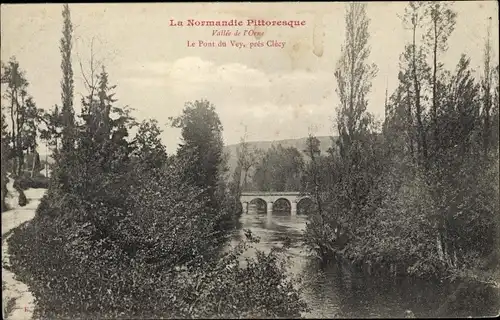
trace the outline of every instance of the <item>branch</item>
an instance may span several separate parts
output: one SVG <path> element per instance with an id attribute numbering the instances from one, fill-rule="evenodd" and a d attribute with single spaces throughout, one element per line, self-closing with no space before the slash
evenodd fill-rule
<path id="1" fill-rule="evenodd" d="M 81 71 L 85 84 L 87 88 L 87 90 L 91 90 L 89 89 L 91 85 L 86 76 L 85 77 L 85 72 L 84 72 L 82 64 L 80 58 L 79 59 L 79 63 Z"/>
<path id="2" fill-rule="evenodd" d="M 90 75 L 87 77 L 85 72 L 83 66 L 81 59 L 77 51 L 77 54 L 79 62 L 80 68 L 84 81 L 87 90 L 89 91 L 90 97 L 93 97 L 95 88 L 95 76 L 98 63 L 95 63 L 94 44 L 94 37 L 92 37 L 90 49 Z"/>

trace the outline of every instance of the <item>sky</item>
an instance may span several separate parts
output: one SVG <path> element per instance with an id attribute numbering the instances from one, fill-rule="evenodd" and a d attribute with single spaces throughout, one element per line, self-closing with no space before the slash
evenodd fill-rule
<path id="1" fill-rule="evenodd" d="M 344 38 L 344 16 L 346 3 L 282 3 L 202 3 L 70 4 L 71 18 L 74 26 L 73 67 L 75 78 L 75 108 L 79 107 L 80 95 L 87 93 L 83 84 L 81 66 L 88 74 L 91 46 L 97 63 L 105 65 L 112 83 L 116 84 L 117 104 L 132 107 L 138 120 L 151 118 L 158 120 L 164 130 L 162 138 L 169 152 L 174 152 L 180 140 L 180 130 L 168 126 L 168 118 L 180 115 L 186 102 L 205 99 L 213 103 L 224 127 L 223 136 L 226 144 L 238 143 L 246 131 L 248 140 L 278 140 L 304 137 L 311 133 L 318 135 L 335 135 L 334 116 L 338 101 L 334 72 Z M 39 107 L 47 109 L 60 102 L 61 59 L 59 49 L 62 27 L 62 4 L 17 4 L 1 6 L 1 60 L 6 61 L 14 55 L 26 72 L 30 85 L 29 91 Z M 368 111 L 383 119 L 386 87 L 391 94 L 397 84 L 399 57 L 411 37 L 410 31 L 404 28 L 399 17 L 404 13 L 407 2 L 372 2 L 367 4 L 371 52 L 368 62 L 377 64 L 378 70 L 369 98 Z M 453 70 L 462 53 L 468 54 L 474 69 L 481 71 L 486 30 L 490 16 L 495 63 L 498 64 L 498 6 L 496 1 L 458 1 L 452 6 L 458 15 L 455 29 L 448 41 L 448 50 L 440 56 L 446 68 Z M 170 19 L 177 21 L 196 20 L 262 19 L 273 20 L 305 20 L 305 26 L 291 28 L 286 26 L 256 27 L 202 27 L 170 26 Z M 214 30 L 244 31 L 251 30 L 264 33 L 261 37 L 238 35 L 212 36 Z M 188 47 L 187 42 L 226 40 L 227 47 Z M 265 46 L 251 49 L 231 47 L 230 40 L 246 43 L 262 41 Z M 282 48 L 266 46 L 269 40 L 286 43 Z"/>

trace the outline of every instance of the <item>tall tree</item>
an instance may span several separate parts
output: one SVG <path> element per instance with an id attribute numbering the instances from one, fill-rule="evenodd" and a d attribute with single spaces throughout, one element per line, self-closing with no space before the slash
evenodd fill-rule
<path id="1" fill-rule="evenodd" d="M 28 94 L 27 90 L 29 85 L 24 72 L 15 58 L 13 56 L 7 64 L 2 64 L 2 77 L 1 82 L 6 85 L 6 89 L 3 95 L 4 99 L 8 100 L 10 115 L 10 119 L 12 152 L 9 158 L 13 158 L 12 168 L 12 172 L 17 175 L 21 174 L 24 164 L 24 152 L 35 145 L 36 133 L 32 130 L 37 120 L 38 111 L 32 97 Z M 33 125 L 28 125 L 30 123 Z"/>
<path id="2" fill-rule="evenodd" d="M 0 152 L 1 156 L 0 166 L 1 170 L 1 178 L 0 182 L 1 192 L 1 203 L 0 201 L 1 208 L 1 212 L 3 212 L 7 209 L 5 201 L 6 196 L 8 192 L 7 187 L 8 179 L 7 174 L 8 168 L 8 164 L 10 152 L 10 144 L 9 146 L 10 135 L 8 131 L 8 125 L 6 117 L 2 109 L 0 121 L 1 137 L 1 148 Z"/>
<path id="3" fill-rule="evenodd" d="M 341 203 L 338 214 L 347 215 L 358 214 L 370 188 L 371 180 L 364 177 L 361 168 L 374 162 L 367 157 L 371 152 L 365 152 L 371 148 L 369 140 L 372 135 L 371 130 L 374 123 L 373 118 L 367 111 L 367 96 L 370 91 L 373 79 L 377 73 L 377 67 L 367 62 L 370 53 L 368 25 L 369 27 L 369 20 L 366 13 L 366 4 L 358 3 L 350 3 L 346 13 L 345 21 L 346 25 L 346 39 L 341 48 L 341 56 L 337 63 L 335 74 L 337 82 L 337 92 L 340 102 L 337 108 L 337 127 L 339 135 L 337 142 L 340 155 L 340 163 L 339 184 L 342 188 L 341 196 L 332 202 Z"/>
<path id="4" fill-rule="evenodd" d="M 406 153 L 413 161 L 413 143 L 414 139 L 413 128 L 412 105 L 410 87 L 411 87 L 411 83 L 408 72 L 400 71 L 398 76 L 399 80 L 398 86 L 387 103 L 388 109 L 392 111 L 386 116 L 383 134 L 386 147 L 384 149 L 387 157 L 397 154 L 398 156 L 403 157 Z"/>
<path id="5" fill-rule="evenodd" d="M 312 177 L 312 181 L 313 187 L 314 192 L 313 192 L 318 212 L 321 216 L 322 212 L 322 203 L 320 195 L 322 190 L 319 188 L 321 187 L 320 180 L 320 174 L 319 157 L 321 156 L 320 143 L 319 139 L 314 136 L 310 134 L 306 141 L 306 148 L 304 151 L 311 160 L 306 171 L 306 177 Z"/>
<path id="6" fill-rule="evenodd" d="M 491 147 L 495 152 L 498 156 L 499 136 L 499 123 L 500 117 L 499 113 L 500 109 L 500 83 L 499 79 L 500 73 L 499 65 L 497 64 L 496 68 L 494 68 L 493 77 L 494 88 L 493 92 L 492 113 L 491 111 L 492 117 L 492 126 L 491 131 L 492 143 Z"/>
<path id="7" fill-rule="evenodd" d="M 115 94 L 114 91 L 116 85 L 109 85 L 109 76 L 104 65 L 96 80 L 95 87 L 91 88 L 87 96 L 82 101 L 83 103 L 81 116 L 84 122 L 79 131 L 84 133 L 87 139 L 93 143 L 97 144 L 107 142 L 111 142 L 119 144 L 123 147 L 127 147 L 128 143 L 123 139 L 128 136 L 128 129 L 136 126 L 137 124 L 134 118 L 130 116 L 130 111 L 127 107 L 121 108 L 113 106 L 118 100 L 114 98 Z"/>
<path id="8" fill-rule="evenodd" d="M 152 119 L 152 120 L 143 121 L 139 126 L 138 131 L 133 142 L 135 146 L 133 155 L 139 160 L 139 165 L 147 170 L 150 169 L 162 168 L 166 163 L 167 159 L 167 155 L 165 147 L 161 141 L 161 136 L 162 130 L 160 129 L 156 120 Z"/>
<path id="9" fill-rule="evenodd" d="M 24 113 L 26 118 L 23 125 L 21 137 L 23 148 L 27 153 L 27 165 L 31 160 L 31 176 L 34 177 L 35 170 L 39 170 L 39 157 L 37 149 L 38 147 L 38 129 L 40 121 L 41 116 L 43 113 L 43 109 L 37 109 L 36 105 L 32 97 L 28 97 L 26 101 Z M 38 160 L 38 166 L 36 165 Z"/>
<path id="10" fill-rule="evenodd" d="M 245 127 L 245 133 L 241 140 L 239 145 L 237 148 L 237 157 L 238 161 L 237 166 L 239 172 L 240 170 L 240 175 L 243 174 L 243 181 L 241 186 L 241 190 L 246 190 L 248 187 L 248 174 L 250 169 L 257 164 L 258 160 L 258 156 L 256 151 L 250 149 L 250 145 L 247 141 L 247 132 Z M 241 176 L 238 180 L 240 186 L 241 182 Z"/>
<path id="11" fill-rule="evenodd" d="M 97 78 L 97 82 L 82 102 L 82 111 L 81 116 L 82 120 L 78 126 L 78 134 L 74 136 L 74 147 L 72 152 L 61 152 L 62 159 L 53 174 L 58 187 L 66 193 L 73 193 L 84 199 L 95 198 L 110 203 L 118 203 L 125 196 L 116 190 L 124 190 L 130 181 L 126 176 L 130 165 L 131 144 L 127 140 L 128 130 L 135 126 L 136 122 L 130 115 L 128 109 L 115 106 L 116 100 L 113 92 L 114 86 L 109 85 L 108 75 L 104 67 Z"/>
<path id="12" fill-rule="evenodd" d="M 368 44 L 369 35 L 368 30 L 369 20 L 366 14 L 366 4 L 356 3 L 350 3 L 345 19 L 346 25 L 346 38 L 341 50 L 341 56 L 337 64 L 335 75 L 338 85 L 337 92 L 340 100 L 340 104 L 337 110 L 338 118 L 337 120 L 339 135 L 340 150 L 341 156 L 345 157 L 349 155 L 354 141 L 357 137 L 364 129 L 366 122 L 363 116 L 366 116 L 367 96 L 371 88 L 371 80 L 377 75 L 377 67 L 373 64 L 368 64 L 366 61 L 370 53 L 370 48 Z"/>
<path id="13" fill-rule="evenodd" d="M 479 87 L 474 78 L 470 65 L 470 59 L 462 55 L 457 65 L 455 73 L 451 78 L 445 91 L 448 96 L 444 101 L 442 118 L 444 123 L 442 124 L 440 138 L 442 146 L 442 152 L 452 152 L 452 158 L 457 158 L 453 161 L 458 161 L 463 156 L 470 155 L 472 151 L 473 135 L 476 131 L 480 134 L 479 103 Z"/>
<path id="14" fill-rule="evenodd" d="M 223 147 L 222 132 L 223 128 L 214 106 L 208 101 L 204 100 L 198 101 L 186 103 L 185 107 L 181 116 L 171 119 L 173 126 L 181 129 L 182 142 L 179 146 L 177 154 L 184 164 L 183 173 L 183 179 L 204 190 L 203 194 L 207 204 L 207 209 L 212 210 L 215 215 L 220 209 L 217 197 L 217 188 L 220 176 L 220 165 L 223 160 Z"/>
<path id="15" fill-rule="evenodd" d="M 403 23 L 409 27 L 412 33 L 411 56 L 411 66 L 413 82 L 413 91 L 415 110 L 415 116 L 417 123 L 417 134 L 418 138 L 417 142 L 418 159 L 420 164 L 427 164 L 428 153 L 426 133 L 423 118 L 424 108 L 421 102 L 422 85 L 423 73 L 426 70 L 424 61 L 425 59 L 425 54 L 423 51 L 421 46 L 417 49 L 417 32 L 422 26 L 425 17 L 423 5 L 421 2 L 415 1 L 410 1 L 405 11 L 405 14 L 403 18 Z"/>
<path id="16" fill-rule="evenodd" d="M 395 147 L 393 139 L 400 140 L 401 136 L 401 132 L 404 132 L 406 137 L 406 148 L 412 161 L 415 161 L 415 144 L 417 145 L 418 157 L 421 157 L 422 149 L 422 145 L 421 141 L 425 139 L 422 115 L 422 108 L 416 108 L 417 103 L 420 103 L 421 91 L 415 91 L 415 87 L 420 87 L 420 83 L 428 75 L 428 69 L 423 52 L 420 50 L 415 58 L 413 45 L 406 45 L 404 51 L 400 56 L 398 79 L 398 86 L 395 93 L 391 97 L 390 101 L 392 113 L 387 133 L 391 134 L 391 138 L 387 137 L 389 143 Z M 417 85 L 415 86 L 415 79 L 414 74 L 417 74 Z M 414 124 L 417 117 L 417 125 Z"/>
<path id="17" fill-rule="evenodd" d="M 492 50 L 490 41 L 491 39 L 490 33 L 491 25 L 488 25 L 487 35 L 485 43 L 484 52 L 484 58 L 483 75 L 481 83 L 482 89 L 482 114 L 483 128 L 482 132 L 483 140 L 483 152 L 485 157 L 486 157 L 490 147 L 491 133 L 491 110 L 493 102 L 492 86 L 493 76 L 494 70 L 491 62 L 492 56 Z M 491 16 L 489 21 L 491 22 Z"/>
<path id="18" fill-rule="evenodd" d="M 61 114 L 58 106 L 54 105 L 52 109 L 41 113 L 39 120 L 46 126 L 39 128 L 40 132 L 40 138 L 45 141 L 47 145 L 53 147 L 53 150 L 57 153 L 59 149 L 59 142 L 61 138 L 62 134 L 62 123 Z M 57 161 L 57 157 L 54 159 Z"/>
<path id="19" fill-rule="evenodd" d="M 437 149 L 439 139 L 438 112 L 439 107 L 438 104 L 439 100 L 437 88 L 438 84 L 437 83 L 438 79 L 437 74 L 441 66 L 438 62 L 438 54 L 445 51 L 447 48 L 447 41 L 452 32 L 453 32 L 456 21 L 456 13 L 451 8 L 453 2 L 433 1 L 425 2 L 426 8 L 425 13 L 430 19 L 430 21 L 425 38 L 428 46 L 431 48 L 433 63 L 432 86 L 432 112 L 431 112 L 433 127 L 434 145 Z"/>
<path id="20" fill-rule="evenodd" d="M 62 111 L 61 109 L 63 123 L 62 138 L 62 151 L 71 151 L 74 147 L 74 136 L 75 124 L 73 104 L 73 96 L 74 86 L 72 65 L 71 61 L 72 45 L 72 36 L 73 28 L 71 20 L 69 7 L 66 3 L 63 8 L 62 15 L 64 20 L 63 25 L 62 37 L 60 41 L 60 50 L 62 57 L 61 67 L 62 71 L 61 89 Z"/>

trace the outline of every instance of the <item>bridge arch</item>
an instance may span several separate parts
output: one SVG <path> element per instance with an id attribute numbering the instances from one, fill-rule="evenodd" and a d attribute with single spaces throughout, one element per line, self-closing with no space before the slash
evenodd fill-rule
<path id="1" fill-rule="evenodd" d="M 247 205 L 246 212 L 252 208 L 255 208 L 255 212 L 258 213 L 266 213 L 269 209 L 268 210 L 269 203 L 262 198 L 260 197 L 256 197 L 252 199 L 246 204 L 246 207 Z M 245 203 L 244 205 L 243 203 L 243 207 L 245 210 Z"/>
<path id="2" fill-rule="evenodd" d="M 290 199 L 283 197 L 277 199 L 272 203 L 273 209 L 272 207 L 273 214 L 274 212 L 285 213 L 291 215 L 292 206 L 292 202 Z"/>
<path id="3" fill-rule="evenodd" d="M 304 196 L 297 199 L 297 214 L 301 214 L 308 215 L 311 211 L 313 209 L 314 203 L 311 197 L 309 196 Z"/>

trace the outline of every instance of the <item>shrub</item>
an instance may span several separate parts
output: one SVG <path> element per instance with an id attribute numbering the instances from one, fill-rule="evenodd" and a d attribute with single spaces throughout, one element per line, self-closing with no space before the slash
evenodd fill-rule
<path id="1" fill-rule="evenodd" d="M 181 267 L 162 261 L 148 262 L 144 259 L 131 258 L 130 253 L 122 249 L 115 238 L 92 239 L 96 232 L 94 225 L 81 223 L 67 224 L 67 232 L 62 232 L 57 226 L 65 223 L 56 224 L 49 217 L 37 216 L 33 222 L 15 230 L 9 241 L 12 267 L 23 282 L 27 282 L 38 302 L 34 316 L 44 318 L 105 317 L 117 318 L 122 317 L 156 318 L 161 317 L 173 318 L 196 317 L 298 317 L 306 307 L 292 281 L 286 278 L 285 265 L 276 251 L 266 254 L 259 252 L 256 259 L 247 259 L 245 267 L 238 263 L 244 244 L 208 262 Z"/>
<path id="2" fill-rule="evenodd" d="M 4 183 L 2 180 L 1 193 L 1 212 L 4 212 L 10 209 L 8 205 L 5 200 L 7 196 L 9 193 L 6 187 L 7 182 Z"/>
<path id="3" fill-rule="evenodd" d="M 273 250 L 267 254 L 258 250 L 255 258 L 246 258 L 243 267 L 238 259 L 240 253 L 236 251 L 227 255 L 214 267 L 202 270 L 181 273 L 177 279 L 177 285 L 185 298 L 179 304 L 178 316 L 183 317 L 264 318 L 299 318 L 302 312 L 308 310 L 306 303 L 300 297 L 300 291 L 295 288 L 295 281 L 287 279 L 286 262 L 281 260 L 277 250 Z"/>
<path id="4" fill-rule="evenodd" d="M 328 219 L 328 214 L 320 214 L 316 212 L 309 216 L 309 219 L 306 225 L 306 230 L 304 234 L 304 241 L 307 247 L 319 258 L 325 261 L 331 260 L 336 252 L 342 249 L 341 244 L 336 236 L 335 227 L 332 219 Z"/>

